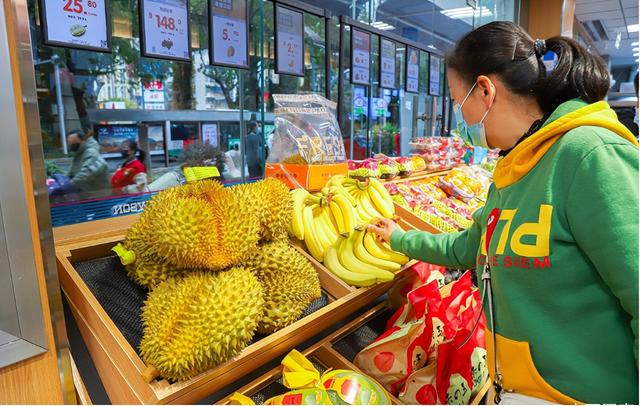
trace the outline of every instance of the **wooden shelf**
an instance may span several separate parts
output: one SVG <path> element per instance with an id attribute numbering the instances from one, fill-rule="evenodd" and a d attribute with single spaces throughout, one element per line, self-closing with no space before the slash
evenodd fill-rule
<path id="1" fill-rule="evenodd" d="M 156 403 L 173 403 L 178 404 L 193 403 L 221 389 L 321 332 L 330 325 L 342 320 L 382 295 L 391 288 L 393 282 L 379 284 L 366 288 L 357 288 L 349 286 L 335 276 L 316 260 L 311 261 L 318 273 L 323 291 L 330 297 L 327 305 L 295 323 L 252 344 L 233 359 L 187 381 L 174 383 L 163 380 L 147 383 L 141 376 L 146 367 L 143 361 L 115 325 L 73 266 L 78 261 L 101 258 L 111 254 L 110 249 L 124 238 L 127 227 L 135 221 L 134 215 L 124 220 L 101 222 L 101 231 L 92 238 L 87 231 L 76 233 L 71 227 L 58 231 L 56 237 L 61 242 L 56 251 L 57 263 L 62 289 L 108 395 L 113 403 L 139 404 Z M 400 279 L 414 262 L 410 262 L 395 276 Z"/>

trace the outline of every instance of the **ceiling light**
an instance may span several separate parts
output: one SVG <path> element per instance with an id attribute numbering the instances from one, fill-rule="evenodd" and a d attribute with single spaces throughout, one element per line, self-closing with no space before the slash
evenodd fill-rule
<path id="1" fill-rule="evenodd" d="M 635 46 L 634 47 L 639 45 L 639 42 L 637 41 L 634 42 L 633 43 L 632 41 L 631 46 Z"/>
<path id="2" fill-rule="evenodd" d="M 614 45 L 616 49 L 619 49 L 620 47 L 621 38 L 621 34 L 622 33 L 618 32 L 616 38 L 615 43 Z"/>
<path id="3" fill-rule="evenodd" d="M 373 23 L 372 22 L 371 26 L 380 30 L 391 30 L 395 29 L 395 27 L 391 25 L 381 21 L 377 21 Z"/>
<path id="4" fill-rule="evenodd" d="M 457 8 L 445 10 L 441 10 L 441 13 L 446 16 L 453 19 L 463 19 L 473 17 L 478 17 L 482 16 L 489 17 L 493 16 L 492 12 L 487 7 L 483 6 L 479 9 L 475 9 L 471 7 L 467 7 Z"/>
<path id="5" fill-rule="evenodd" d="M 629 33 L 634 32 L 640 32 L 640 24 L 632 24 L 627 26 L 627 29 Z"/>

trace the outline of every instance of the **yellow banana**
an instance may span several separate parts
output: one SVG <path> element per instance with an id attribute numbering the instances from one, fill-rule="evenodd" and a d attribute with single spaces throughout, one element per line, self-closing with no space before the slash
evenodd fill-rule
<path id="1" fill-rule="evenodd" d="M 309 252 L 316 260 L 321 261 L 323 260 L 323 250 L 317 234 L 315 228 L 313 214 L 313 210 L 312 206 L 305 206 L 303 209 L 303 223 L 305 232 L 305 236 L 304 240 L 306 245 Z"/>
<path id="2" fill-rule="evenodd" d="M 293 213 L 291 225 L 291 230 L 293 235 L 300 240 L 304 239 L 303 211 L 306 198 L 308 198 L 309 194 L 306 190 L 298 188 L 299 189 L 295 189 L 291 192 L 293 203 Z"/>
<path id="3" fill-rule="evenodd" d="M 383 217 L 373 206 L 369 198 L 368 193 L 362 193 L 358 198 L 358 204 L 361 208 L 361 211 L 367 215 L 367 222 L 374 218 L 378 218 Z"/>
<path id="4" fill-rule="evenodd" d="M 380 214 L 386 218 L 391 218 L 394 216 L 395 212 L 393 204 L 389 205 L 387 201 L 380 194 L 378 190 L 373 187 L 368 188 L 368 194 L 373 207 L 377 209 L 380 213 Z"/>
<path id="5" fill-rule="evenodd" d="M 380 195 L 386 202 L 387 207 L 390 207 L 395 213 L 395 208 L 393 200 L 387 189 L 385 187 L 378 179 L 371 179 L 370 182 L 370 186 L 377 191 Z"/>
<path id="6" fill-rule="evenodd" d="M 345 232 L 349 233 L 356 225 L 356 214 L 354 208 L 351 204 L 347 197 L 341 194 L 333 195 L 332 201 L 338 206 L 343 217 L 344 221 Z"/>
<path id="7" fill-rule="evenodd" d="M 340 179 L 344 178 L 344 175 L 336 175 L 330 179 L 329 183 L 330 187 L 335 189 L 334 193 L 338 193 L 344 195 L 349 201 L 352 206 L 355 206 L 356 202 L 355 200 L 342 184 Z"/>
<path id="8" fill-rule="evenodd" d="M 342 234 L 348 232 L 347 227 L 344 216 L 340 207 L 337 202 L 332 197 L 329 203 L 329 207 L 332 215 L 335 220 L 339 233 Z"/>
<path id="9" fill-rule="evenodd" d="M 366 232 L 363 239 L 364 246 L 369 253 L 375 257 L 388 261 L 391 261 L 403 265 L 409 262 L 410 258 L 398 252 L 391 250 L 387 245 L 380 242 L 370 233 Z"/>
<path id="10" fill-rule="evenodd" d="M 354 232 L 348 237 L 341 242 L 340 248 L 338 253 L 340 262 L 345 268 L 353 272 L 374 276 L 378 282 L 386 282 L 391 281 L 394 277 L 393 273 L 370 265 L 359 260 L 354 253 Z"/>
<path id="11" fill-rule="evenodd" d="M 365 233 L 365 229 L 358 229 L 354 230 L 355 234 L 354 249 L 355 256 L 361 261 L 375 267 L 388 271 L 395 272 L 399 271 L 401 267 L 398 263 L 378 258 L 374 256 L 368 252 L 363 244 L 363 240 Z"/>
<path id="12" fill-rule="evenodd" d="M 335 242 L 338 237 L 339 232 L 333 222 L 330 211 L 329 207 L 325 206 L 326 207 L 322 207 L 322 211 L 320 215 L 320 220 L 325 228 L 326 234 L 329 238 L 330 244 L 324 248 L 326 249 Z"/>
<path id="13" fill-rule="evenodd" d="M 328 233 L 328 231 L 323 219 L 322 214 L 322 208 L 314 205 L 313 212 L 313 218 L 314 228 L 316 231 L 322 252 L 323 253 L 326 248 L 332 244 L 332 240 Z"/>
<path id="14" fill-rule="evenodd" d="M 329 271 L 348 284 L 354 286 L 360 287 L 369 286 L 376 283 L 376 277 L 371 275 L 362 274 L 353 272 L 343 267 L 339 260 L 337 248 L 340 246 L 344 237 L 339 237 L 335 244 L 325 251 L 324 260 L 324 264 Z"/>

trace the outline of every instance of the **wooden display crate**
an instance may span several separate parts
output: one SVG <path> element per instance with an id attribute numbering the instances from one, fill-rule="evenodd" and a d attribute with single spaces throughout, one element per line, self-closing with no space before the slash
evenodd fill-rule
<path id="1" fill-rule="evenodd" d="M 383 316 L 382 312 L 389 311 L 388 303 L 381 303 L 364 313 L 330 335 L 302 352 L 310 361 L 319 363 L 328 369 L 346 369 L 358 372 L 363 373 L 352 361 L 346 358 L 334 348 L 338 342 L 361 327 L 368 324 L 375 318 Z M 251 397 L 282 377 L 283 366 L 278 366 L 241 388 L 237 392 L 248 397 Z M 485 384 L 476 396 L 472 399 L 470 404 L 476 405 L 480 403 L 491 386 L 491 381 L 487 380 Z M 231 403 L 230 397 L 233 395 L 229 394 L 228 396 L 216 404 L 226 405 Z M 391 396 L 392 403 L 400 405 L 404 403 L 395 397 Z"/>
<path id="2" fill-rule="evenodd" d="M 157 380 L 149 384 L 143 379 L 142 374 L 146 366 L 135 350 L 110 318 L 74 267 L 75 262 L 106 257 L 111 254 L 110 249 L 124 238 L 126 226 L 121 219 L 114 219 L 113 231 L 109 231 L 110 221 L 102 221 L 95 239 L 91 239 L 86 230 L 71 226 L 56 230 L 56 257 L 62 289 L 111 402 L 115 404 L 169 403 L 183 404 L 196 402 L 219 390 L 319 333 L 330 326 L 348 316 L 386 292 L 392 286 L 392 282 L 372 286 L 368 288 L 354 288 L 342 282 L 316 261 L 311 261 L 318 272 L 322 288 L 329 298 L 328 304 L 293 324 L 250 345 L 237 356 L 222 364 L 187 381 L 171 383 L 166 380 Z M 125 223 L 133 223 L 138 216 L 132 216 Z"/>

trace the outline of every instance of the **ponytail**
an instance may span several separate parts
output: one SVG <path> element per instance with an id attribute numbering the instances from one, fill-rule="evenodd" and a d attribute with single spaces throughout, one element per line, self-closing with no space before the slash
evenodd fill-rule
<path id="1" fill-rule="evenodd" d="M 545 115 L 549 115 L 563 102 L 579 97 L 591 104 L 605 98 L 609 88 L 609 76 L 607 68 L 601 58 L 590 53 L 574 40 L 562 37 L 556 37 L 546 40 L 535 40 L 520 26 L 512 22 L 498 21 L 482 26 L 464 36 L 446 57 L 448 68 L 456 72 L 471 87 L 480 75 L 497 74 L 509 90 L 518 95 L 535 99 Z M 557 62 L 553 70 L 548 73 L 542 59 L 547 51 L 553 51 L 557 56 Z"/>
<path id="2" fill-rule="evenodd" d="M 558 36 L 546 40 L 546 48 L 557 55 L 557 63 L 553 69 L 541 79 L 535 91 L 536 98 L 543 111 L 551 112 L 560 104 L 571 99 L 580 98 L 589 103 L 593 103 L 603 100 L 609 91 L 610 83 L 609 73 L 607 67 L 601 58 L 590 53 L 576 41 L 572 39 Z"/>

